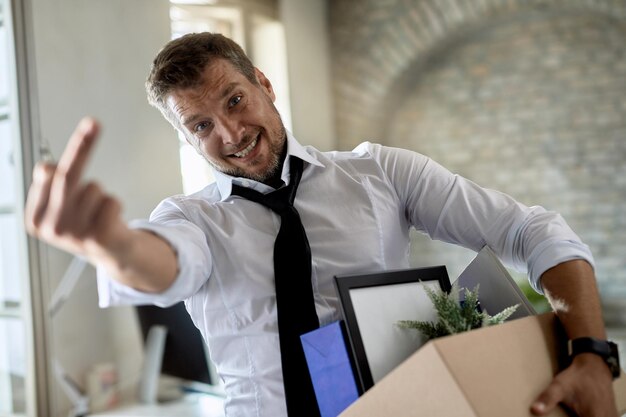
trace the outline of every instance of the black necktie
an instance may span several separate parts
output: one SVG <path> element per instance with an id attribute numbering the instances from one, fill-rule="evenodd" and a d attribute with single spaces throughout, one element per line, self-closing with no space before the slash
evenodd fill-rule
<path id="1" fill-rule="evenodd" d="M 311 280 L 311 254 L 307 237 L 299 215 L 293 204 L 303 168 L 303 161 L 295 157 L 290 157 L 290 184 L 268 194 L 263 194 L 256 191 L 233 184 L 232 193 L 268 207 L 281 216 L 281 223 L 274 247 L 274 264 L 277 310 L 282 369 L 288 415 L 292 417 L 316 417 L 320 415 L 300 339 L 300 335 L 319 327 L 319 321 L 315 309 Z"/>

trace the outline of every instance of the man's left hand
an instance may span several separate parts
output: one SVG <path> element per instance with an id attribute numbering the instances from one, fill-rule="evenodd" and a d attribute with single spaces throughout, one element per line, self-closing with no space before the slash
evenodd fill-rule
<path id="1" fill-rule="evenodd" d="M 531 407 L 531 412 L 535 415 L 540 416 L 548 414 L 560 404 L 573 411 L 580 417 L 618 417 L 613 389 L 611 372 L 602 358 L 597 355 L 589 353 L 576 355 L 571 365 L 556 376 L 551 383 L 536 400 Z"/>

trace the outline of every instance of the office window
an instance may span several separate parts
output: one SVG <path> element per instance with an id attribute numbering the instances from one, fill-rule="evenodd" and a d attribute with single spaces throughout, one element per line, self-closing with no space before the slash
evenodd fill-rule
<path id="1" fill-rule="evenodd" d="M 246 52 L 253 62 L 271 80 L 276 96 L 275 104 L 287 129 L 291 131 L 291 117 L 288 86 L 286 52 L 283 25 L 272 16 L 277 14 L 276 10 L 269 14 L 258 9 L 252 8 L 250 3 L 242 1 L 221 2 L 214 0 L 171 0 L 170 16 L 171 22 L 172 40 L 187 33 L 208 31 L 222 34 L 236 41 Z M 199 190 L 214 181 L 210 167 L 204 159 L 188 144 L 183 136 L 179 134 L 181 169 L 184 193 L 188 194 Z"/>
<path id="2" fill-rule="evenodd" d="M 20 170 L 15 95 L 13 41 L 9 0 L 0 0 L 0 415 L 16 416 L 26 414 L 25 382 L 27 373 L 26 342 L 26 330 L 23 304 L 25 283 L 28 278 L 24 273 L 25 251 L 21 213 L 22 209 L 18 183 Z"/>
<path id="3" fill-rule="evenodd" d="M 241 9 L 230 7 L 217 7 L 212 5 L 198 4 L 178 0 L 171 2 L 170 14 L 171 22 L 172 40 L 180 37 L 187 33 L 208 31 L 221 33 L 235 40 L 244 48 L 243 37 L 242 14 Z M 208 184 L 214 181 L 213 173 L 207 163 L 195 150 L 192 146 L 188 144 L 183 136 L 179 132 L 181 171 L 184 193 L 189 194 L 202 189 Z"/>

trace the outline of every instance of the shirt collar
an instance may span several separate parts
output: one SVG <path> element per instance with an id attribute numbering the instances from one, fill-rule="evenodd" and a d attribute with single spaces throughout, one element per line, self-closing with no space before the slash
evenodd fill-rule
<path id="1" fill-rule="evenodd" d="M 232 194 L 232 184 L 235 183 L 242 186 L 253 189 L 265 194 L 274 190 L 271 186 L 252 180 L 240 177 L 234 177 L 213 169 L 215 180 L 221 196 L 221 201 L 227 199 Z M 287 153 L 285 161 L 288 161 L 290 156 L 299 158 L 306 162 L 319 167 L 324 167 L 324 165 L 307 152 L 306 148 L 300 144 L 290 132 L 286 130 L 287 138 Z M 289 163 L 284 163 L 282 169 L 281 178 L 287 185 L 289 182 Z"/>

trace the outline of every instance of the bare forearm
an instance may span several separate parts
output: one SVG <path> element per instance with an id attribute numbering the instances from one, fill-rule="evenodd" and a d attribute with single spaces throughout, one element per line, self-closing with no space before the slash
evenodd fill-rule
<path id="1" fill-rule="evenodd" d="M 545 272 L 541 278 L 541 283 L 552 306 L 564 327 L 569 338 L 585 337 L 589 336 L 604 339 L 606 335 L 601 310 L 600 300 L 594 273 L 590 264 L 583 260 L 572 260 L 558 265 Z"/>
<path id="2" fill-rule="evenodd" d="M 140 291 L 157 293 L 166 290 L 174 282 L 177 272 L 177 258 L 174 250 L 167 242 L 158 236 L 147 231 L 142 230 L 126 229 L 123 238 L 109 251 L 91 258 L 91 262 L 102 265 L 118 282 Z"/>

